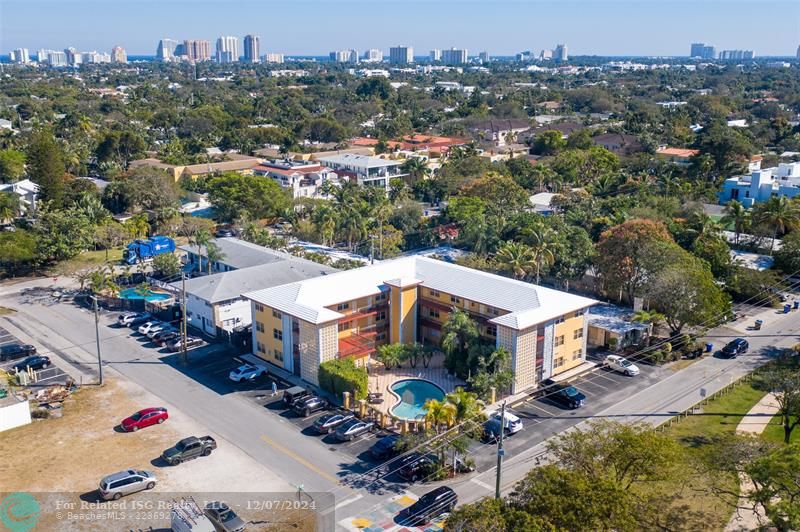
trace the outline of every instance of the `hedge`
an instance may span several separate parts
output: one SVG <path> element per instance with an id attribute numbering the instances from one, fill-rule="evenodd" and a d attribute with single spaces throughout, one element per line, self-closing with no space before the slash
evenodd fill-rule
<path id="1" fill-rule="evenodd" d="M 356 367 L 352 359 L 337 359 L 324 362 L 320 365 L 318 373 L 319 386 L 324 390 L 341 399 L 342 393 L 346 391 L 355 393 L 355 399 L 366 399 L 368 392 L 368 375 L 365 369 Z"/>

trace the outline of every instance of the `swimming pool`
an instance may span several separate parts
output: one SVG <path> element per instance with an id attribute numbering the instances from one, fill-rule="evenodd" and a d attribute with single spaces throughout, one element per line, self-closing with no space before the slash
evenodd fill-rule
<path id="1" fill-rule="evenodd" d="M 149 291 L 145 294 L 140 293 L 137 288 L 128 288 L 119 292 L 119 298 L 124 299 L 129 299 L 134 300 L 139 299 L 143 299 L 150 302 L 167 300 L 173 297 L 171 295 L 166 293 Z"/>
<path id="2" fill-rule="evenodd" d="M 435 399 L 441 401 L 445 398 L 445 393 L 440 387 L 429 381 L 421 379 L 406 379 L 393 383 L 389 389 L 392 394 L 396 396 L 398 400 L 397 404 L 390 409 L 391 414 L 401 419 L 408 420 L 415 420 L 423 417 L 427 412 L 422 406 L 430 399 Z"/>

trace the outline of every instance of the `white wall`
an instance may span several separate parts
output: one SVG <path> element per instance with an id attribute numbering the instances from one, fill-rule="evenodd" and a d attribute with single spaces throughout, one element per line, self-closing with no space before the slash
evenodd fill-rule
<path id="1" fill-rule="evenodd" d="M 190 325 L 211 336 L 216 336 L 217 326 L 231 332 L 236 326 L 245 326 L 252 323 L 252 313 L 250 300 L 243 299 L 222 303 L 218 303 L 213 306 L 206 305 L 205 301 L 190 294 L 187 297 L 187 310 L 191 315 Z M 215 321 L 214 306 L 217 306 L 217 321 Z"/>
<path id="2" fill-rule="evenodd" d="M 230 332 L 234 327 L 248 325 L 252 323 L 252 314 L 250 300 L 245 299 L 241 299 L 223 304 L 218 304 L 218 314 L 217 312 L 218 321 L 217 325 Z M 224 323 L 229 320 L 235 320 L 232 322 Z"/>
<path id="3" fill-rule="evenodd" d="M 216 335 L 216 326 L 214 322 L 213 307 L 206 305 L 205 301 L 197 298 L 191 294 L 187 294 L 187 311 L 190 315 L 189 325 L 204 332 L 212 336 Z"/>
<path id="4" fill-rule="evenodd" d="M 30 407 L 28 401 L 18 403 L 9 405 L 4 407 L 0 407 L 0 432 L 21 426 L 26 425 L 31 423 Z"/>

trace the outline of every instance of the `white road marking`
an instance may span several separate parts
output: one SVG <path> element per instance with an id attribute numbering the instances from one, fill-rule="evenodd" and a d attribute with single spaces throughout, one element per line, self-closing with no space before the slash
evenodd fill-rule
<path id="1" fill-rule="evenodd" d="M 488 490 L 494 490 L 494 487 L 482 481 L 476 477 L 473 477 L 470 481 Z"/>

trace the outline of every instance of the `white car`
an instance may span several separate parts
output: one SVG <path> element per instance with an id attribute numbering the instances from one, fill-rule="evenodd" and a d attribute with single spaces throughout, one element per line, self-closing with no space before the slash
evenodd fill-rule
<path id="1" fill-rule="evenodd" d="M 143 316 L 143 313 L 135 312 L 125 312 L 118 316 L 118 323 L 123 326 L 127 326 L 136 319 Z M 146 315 L 149 317 L 149 314 Z"/>
<path id="2" fill-rule="evenodd" d="M 268 372 L 265 367 L 249 364 L 245 364 L 235 369 L 230 372 L 229 377 L 230 380 L 235 382 L 248 381 L 252 381 L 262 376 L 266 376 Z"/>
<path id="3" fill-rule="evenodd" d="M 605 359 L 605 364 L 612 369 L 623 373 L 628 376 L 634 376 L 639 374 L 640 372 L 639 368 L 634 364 L 623 357 L 616 355 L 608 355 Z"/>
<path id="4" fill-rule="evenodd" d="M 520 418 L 514 414 L 508 411 L 505 411 L 504 419 L 505 418 L 503 425 L 506 430 L 506 434 L 514 434 L 522 430 L 523 424 Z M 499 424 L 501 416 L 500 412 L 495 412 L 490 417 L 490 421 L 493 421 Z"/>
<path id="5" fill-rule="evenodd" d="M 154 327 L 158 326 L 162 324 L 162 322 L 155 320 L 151 321 L 149 321 L 145 323 L 138 328 L 138 332 L 141 334 L 145 335 Z"/>
<path id="6" fill-rule="evenodd" d="M 153 339 L 159 332 L 170 330 L 176 330 L 170 324 L 166 323 L 161 323 L 150 328 L 146 335 L 149 339 Z"/>

